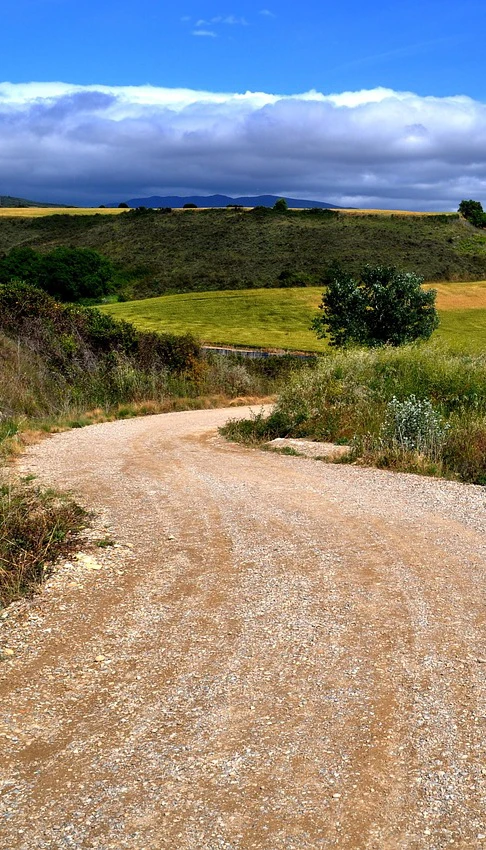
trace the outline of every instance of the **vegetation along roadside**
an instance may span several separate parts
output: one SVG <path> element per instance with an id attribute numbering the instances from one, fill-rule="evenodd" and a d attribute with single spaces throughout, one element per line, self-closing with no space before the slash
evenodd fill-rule
<path id="1" fill-rule="evenodd" d="M 388 266 L 366 267 L 355 277 L 336 265 L 330 272 L 319 310 L 312 323 L 319 338 L 330 338 L 330 346 L 339 352 L 321 358 L 316 369 L 291 376 L 269 417 L 258 415 L 249 420 L 229 423 L 221 432 L 228 437 L 247 442 L 263 442 L 282 437 L 306 437 L 351 445 L 345 458 L 398 469 L 454 477 L 463 481 L 486 485 L 486 350 L 475 356 L 443 350 L 426 344 L 439 322 L 435 304 L 437 291 L 423 288 L 420 276 Z"/>
<path id="2" fill-rule="evenodd" d="M 255 400 L 273 394 L 288 377 L 291 371 L 302 367 L 301 362 L 289 357 L 244 362 L 236 355 L 231 357 L 203 356 L 198 341 L 189 335 L 178 336 L 137 331 L 130 323 L 117 321 L 95 309 L 57 302 L 43 290 L 18 282 L 0 285 L 0 458 L 4 463 L 28 441 L 40 435 L 110 419 L 181 409 L 228 405 L 242 397 Z M 69 547 L 84 521 L 82 511 L 70 498 L 37 488 L 34 483 L 3 474 L 0 493 L 0 606 L 32 589 L 45 575 L 51 560 Z"/>
<path id="3" fill-rule="evenodd" d="M 280 394 L 270 416 L 259 414 L 248 420 L 229 422 L 221 431 L 227 438 L 247 443 L 263 444 L 277 437 L 295 437 L 349 444 L 351 449 L 347 461 L 412 472 L 449 477 L 466 482 L 486 485 L 486 354 L 471 355 L 451 352 L 440 345 L 413 344 L 397 348 L 355 349 L 339 351 L 320 358 L 315 369 L 304 369 L 292 375 Z"/>

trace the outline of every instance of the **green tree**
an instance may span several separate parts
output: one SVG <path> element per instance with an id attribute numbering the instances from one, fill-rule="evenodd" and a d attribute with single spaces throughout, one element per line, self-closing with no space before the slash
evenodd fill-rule
<path id="1" fill-rule="evenodd" d="M 32 284 L 36 285 L 38 279 L 41 256 L 38 252 L 29 247 L 13 248 L 8 254 L 3 256 L 0 260 L 0 283 L 6 283 L 13 279 L 20 280 L 24 280 Z"/>
<path id="2" fill-rule="evenodd" d="M 55 298 L 64 301 L 78 301 L 84 299 L 97 299 L 113 291 L 112 280 L 114 276 L 114 267 L 110 260 L 102 256 L 92 249 L 60 247 L 42 257 L 37 284 Z"/>
<path id="3" fill-rule="evenodd" d="M 288 204 L 285 198 L 279 198 L 275 203 L 273 207 L 273 210 L 277 212 L 286 212 L 288 209 Z"/>
<path id="4" fill-rule="evenodd" d="M 92 249 L 59 247 L 46 254 L 41 254 L 30 248 L 16 248 L 0 260 L 0 283 L 7 283 L 13 279 L 22 280 L 43 290 L 61 301 L 78 301 L 84 299 L 97 299 L 113 291 L 115 271 L 112 262 Z"/>
<path id="5" fill-rule="evenodd" d="M 398 346 L 419 339 L 428 339 L 439 324 L 437 311 L 435 307 L 436 290 L 422 290 L 423 279 L 414 273 L 401 271 L 393 267 L 380 266 L 374 267 L 366 266 L 357 279 L 343 270 L 337 264 L 330 269 L 325 281 L 327 285 L 320 308 L 321 312 L 313 319 L 312 327 L 320 338 L 329 336 L 331 346 L 361 345 L 371 347 L 386 345 Z"/>
<path id="6" fill-rule="evenodd" d="M 467 220 L 476 227 L 486 227 L 486 215 L 480 202 L 471 199 L 467 200 L 462 200 L 457 211 Z"/>

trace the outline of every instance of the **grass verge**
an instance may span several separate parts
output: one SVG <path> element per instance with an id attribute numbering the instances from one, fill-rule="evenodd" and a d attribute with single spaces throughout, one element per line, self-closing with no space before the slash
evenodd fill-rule
<path id="1" fill-rule="evenodd" d="M 455 353 L 437 346 L 420 345 L 396 349 L 358 350 L 337 353 L 321 358 L 316 368 L 291 375 L 269 417 L 260 413 L 248 420 L 230 422 L 221 431 L 227 438 L 248 443 L 262 443 L 278 437 L 303 437 L 352 445 L 350 460 L 400 470 L 448 477 L 471 483 L 486 485 L 486 356 Z"/>

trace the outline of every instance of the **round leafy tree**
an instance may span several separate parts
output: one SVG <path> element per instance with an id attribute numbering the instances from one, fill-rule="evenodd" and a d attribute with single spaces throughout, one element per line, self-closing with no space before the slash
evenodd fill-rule
<path id="1" fill-rule="evenodd" d="M 486 227 L 486 215 L 480 202 L 470 199 L 468 200 L 462 200 L 457 211 L 468 221 L 475 226 L 481 228 Z"/>
<path id="2" fill-rule="evenodd" d="M 398 346 L 419 339 L 428 339 L 439 324 L 437 311 L 435 307 L 436 290 L 422 290 L 423 279 L 414 273 L 401 271 L 394 267 L 380 266 L 375 267 L 365 266 L 357 279 L 336 265 L 330 270 L 325 281 L 327 286 L 320 307 L 321 313 L 314 318 L 312 327 L 320 338 L 329 337 L 331 346 L 361 345 L 371 347 L 386 345 Z"/>
<path id="3" fill-rule="evenodd" d="M 277 212 L 287 212 L 288 208 L 288 204 L 285 198 L 279 198 L 275 203 L 273 207 L 273 210 Z"/>

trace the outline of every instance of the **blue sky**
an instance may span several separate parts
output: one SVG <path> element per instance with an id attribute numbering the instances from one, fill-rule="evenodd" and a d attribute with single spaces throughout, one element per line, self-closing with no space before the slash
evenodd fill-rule
<path id="1" fill-rule="evenodd" d="M 486 200 L 486 79 L 484 54 L 486 4 L 477 0 L 409 0 L 405 3 L 322 0 L 318 2 L 230 2 L 131 0 L 3 0 L 0 80 L 14 86 L 0 88 L 0 192 L 83 203 L 113 202 L 119 197 L 158 193 L 287 193 L 351 205 L 430 208 L 455 207 L 458 191 Z M 264 94 L 238 103 L 233 96 L 247 92 Z M 41 83 L 69 84 L 42 88 Z M 352 99 L 347 93 L 365 92 Z"/>
<path id="2" fill-rule="evenodd" d="M 477 0 L 409 0 L 405 2 L 348 0 L 344 3 L 328 0 L 270 2 L 183 0 L 169 3 L 162 0 L 96 0 L 4 0 L 2 11 L 1 77 L 11 82 L 56 80 L 84 84 L 135 85 L 139 84 L 230 91 L 260 90 L 289 95 L 315 88 L 326 93 L 381 86 L 428 95 L 466 94 L 486 100 L 484 45 L 486 33 L 486 4 Z"/>

